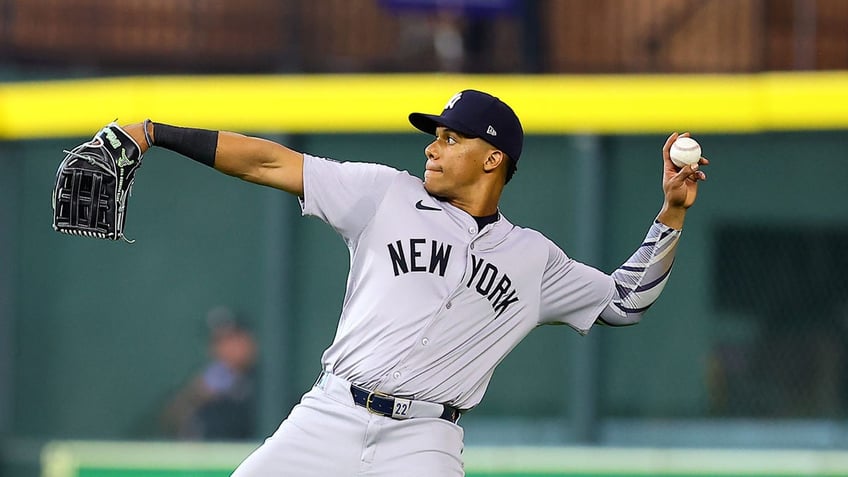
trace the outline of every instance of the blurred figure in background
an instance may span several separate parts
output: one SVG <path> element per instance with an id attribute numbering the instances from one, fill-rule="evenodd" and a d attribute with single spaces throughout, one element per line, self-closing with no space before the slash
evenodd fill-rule
<path id="1" fill-rule="evenodd" d="M 215 307 L 207 313 L 207 324 L 209 331 L 209 345 L 210 360 L 199 373 L 189 380 L 174 396 L 166 406 L 162 418 L 163 427 L 169 436 L 190 440 L 237 440 L 253 438 L 255 429 L 256 385 L 254 372 L 257 353 L 257 345 L 252 333 L 233 311 L 225 307 Z"/>

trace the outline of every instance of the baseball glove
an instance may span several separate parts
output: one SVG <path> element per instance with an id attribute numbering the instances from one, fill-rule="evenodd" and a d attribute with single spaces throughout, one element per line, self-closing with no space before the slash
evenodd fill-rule
<path id="1" fill-rule="evenodd" d="M 137 142 L 113 121 L 96 134 L 93 139 L 81 144 L 70 151 L 65 150 L 66 156 L 58 168 L 52 201 L 53 205 L 53 229 L 61 233 L 112 240 L 125 239 L 124 230 L 128 201 L 136 173 L 142 162 L 141 150 Z"/>

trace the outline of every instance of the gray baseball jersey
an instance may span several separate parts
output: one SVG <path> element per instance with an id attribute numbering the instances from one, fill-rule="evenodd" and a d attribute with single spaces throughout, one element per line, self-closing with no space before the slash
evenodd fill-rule
<path id="1" fill-rule="evenodd" d="M 305 155 L 303 213 L 321 218 L 343 237 L 350 251 L 350 266 L 343 306 L 335 338 L 322 357 L 323 369 L 354 383 L 389 394 L 471 409 L 481 401 L 495 367 L 533 328 L 546 323 L 566 324 L 585 334 L 612 299 L 616 289 L 611 276 L 568 257 L 557 245 L 537 231 L 513 225 L 503 217 L 479 231 L 475 219 L 460 209 L 427 194 L 420 178 L 386 166 L 366 163 L 346 163 Z"/>

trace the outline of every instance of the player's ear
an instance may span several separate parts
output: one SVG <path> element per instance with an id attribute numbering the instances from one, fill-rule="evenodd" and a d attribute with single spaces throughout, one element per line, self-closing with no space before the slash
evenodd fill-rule
<path id="1" fill-rule="evenodd" d="M 506 157 L 504 153 L 497 149 L 491 149 L 483 162 L 484 172 L 491 172 L 497 169 L 501 164 L 505 162 Z"/>

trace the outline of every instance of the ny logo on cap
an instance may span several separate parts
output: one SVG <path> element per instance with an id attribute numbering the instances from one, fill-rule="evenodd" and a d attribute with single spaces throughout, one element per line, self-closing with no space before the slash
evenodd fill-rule
<path id="1" fill-rule="evenodd" d="M 445 109 L 452 109 L 459 100 L 461 99 L 462 94 L 461 92 L 456 94 L 447 102 L 447 103 L 444 108 Z"/>

